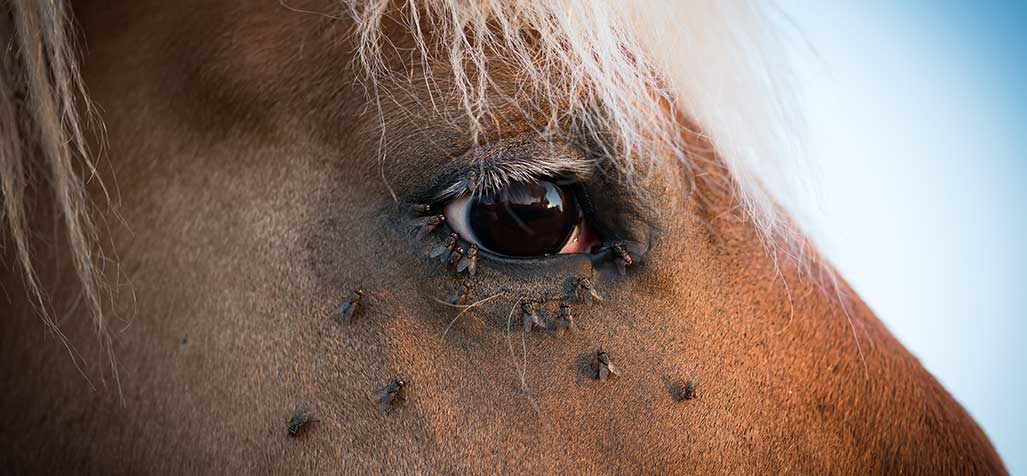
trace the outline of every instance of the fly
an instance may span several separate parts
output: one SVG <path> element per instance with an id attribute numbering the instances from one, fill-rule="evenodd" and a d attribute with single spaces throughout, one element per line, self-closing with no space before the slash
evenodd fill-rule
<path id="1" fill-rule="evenodd" d="M 676 383 L 671 387 L 671 393 L 674 400 L 679 402 L 694 399 L 696 390 L 695 387 L 695 381 L 692 379 L 688 379 L 684 384 Z"/>
<path id="2" fill-rule="evenodd" d="M 456 269 L 458 273 L 466 270 L 469 275 L 472 276 L 476 275 L 477 264 L 478 246 L 473 244 L 470 247 L 459 261 Z"/>
<path id="3" fill-rule="evenodd" d="M 358 309 L 359 309 L 361 300 L 364 295 L 364 290 L 361 288 L 355 289 L 352 295 L 337 308 L 333 311 L 332 315 L 341 316 L 344 323 L 350 323 L 353 319 Z"/>
<path id="4" fill-rule="evenodd" d="M 626 273 L 626 268 L 632 266 L 633 261 L 630 255 L 622 244 L 618 243 L 613 245 L 611 249 L 618 272 L 623 277 Z"/>
<path id="5" fill-rule="evenodd" d="M 557 323 L 556 331 L 558 335 L 562 335 L 566 332 L 576 333 L 578 329 L 574 321 L 570 306 L 568 303 L 560 303 L 559 317 Z"/>
<path id="6" fill-rule="evenodd" d="M 445 221 L 445 214 L 436 215 L 425 217 L 419 217 L 414 220 L 414 225 L 417 230 L 416 238 L 419 240 L 423 239 L 441 226 Z"/>
<path id="7" fill-rule="evenodd" d="M 620 275 L 625 275 L 628 268 L 635 264 L 635 256 L 640 256 L 644 253 L 644 249 L 640 243 L 628 241 L 619 241 L 605 246 L 594 255 L 594 259 L 597 259 L 601 261 L 612 260 L 617 270 Z"/>
<path id="8" fill-rule="evenodd" d="M 398 403 L 403 403 L 406 399 L 406 382 L 399 378 L 395 378 L 377 395 L 376 400 L 381 407 L 386 408 Z"/>
<path id="9" fill-rule="evenodd" d="M 682 395 L 682 400 L 690 400 L 695 398 L 695 383 L 693 379 L 688 379 L 683 390 Z"/>
<path id="10" fill-rule="evenodd" d="M 581 277 L 578 281 L 575 291 L 576 296 L 580 304 L 581 303 L 591 305 L 593 301 L 602 301 L 603 299 L 596 290 L 592 281 L 586 277 Z"/>
<path id="11" fill-rule="evenodd" d="M 597 379 L 601 381 L 607 381 L 611 376 L 619 377 L 620 373 L 619 369 L 612 363 L 608 354 L 600 348 L 597 353 L 598 368 L 597 371 Z"/>
<path id="12" fill-rule="evenodd" d="M 287 430 L 289 436 L 297 437 L 306 425 L 319 421 L 316 415 L 302 407 L 300 407 L 295 411 L 293 416 L 290 420 Z"/>
<path id="13" fill-rule="evenodd" d="M 532 302 L 522 302 L 521 306 L 524 330 L 526 333 L 531 331 L 536 328 L 543 329 L 544 327 Z"/>
<path id="14" fill-rule="evenodd" d="M 444 242 L 439 242 L 434 245 L 430 252 L 430 258 L 440 258 L 445 263 L 448 259 L 450 254 L 456 246 L 459 240 L 459 235 L 455 233 L 451 233 Z"/>
<path id="15" fill-rule="evenodd" d="M 448 266 L 452 266 L 455 267 L 463 258 L 466 252 L 464 248 L 457 246 L 449 256 L 448 262 Z"/>
<path id="16" fill-rule="evenodd" d="M 468 191 L 473 192 L 477 190 L 478 182 L 478 175 L 477 171 L 472 169 L 473 170 L 468 171 L 464 178 L 458 186 L 462 188 L 464 191 Z"/>

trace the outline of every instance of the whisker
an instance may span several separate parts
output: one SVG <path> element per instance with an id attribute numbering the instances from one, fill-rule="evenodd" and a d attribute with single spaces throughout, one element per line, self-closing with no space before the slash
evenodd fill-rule
<path id="1" fill-rule="evenodd" d="M 448 324 L 442 336 L 445 337 L 452 326 L 464 313 L 473 308 L 481 305 L 495 298 L 505 295 L 505 292 L 500 292 L 467 305 L 458 305 L 442 302 L 436 298 L 432 298 L 436 301 L 449 306 L 459 308 L 463 308 Z"/>

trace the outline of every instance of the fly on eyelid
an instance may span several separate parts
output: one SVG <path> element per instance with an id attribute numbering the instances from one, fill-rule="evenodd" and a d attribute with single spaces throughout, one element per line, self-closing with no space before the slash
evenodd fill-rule
<path id="1" fill-rule="evenodd" d="M 434 210 L 430 204 L 415 204 L 413 208 L 414 208 L 415 213 L 422 216 L 430 214 Z"/>
<path id="2" fill-rule="evenodd" d="M 441 241 L 435 244 L 430 253 L 430 258 L 441 258 L 442 262 L 447 262 L 450 255 L 456 246 L 459 240 L 459 236 L 455 233 L 451 233 L 446 239 L 445 241 Z"/>
<path id="3" fill-rule="evenodd" d="M 448 262 L 448 266 L 456 267 L 466 252 L 464 248 L 457 246 L 452 252 L 449 256 Z"/>
<path id="4" fill-rule="evenodd" d="M 406 383 L 403 379 L 395 378 L 376 396 L 375 401 L 384 409 L 396 404 L 403 403 L 406 399 Z"/>
<path id="5" fill-rule="evenodd" d="M 576 333 L 578 330 L 573 318 L 570 305 L 566 303 L 560 303 L 559 317 L 557 323 L 556 331 L 558 335 L 562 335 L 566 332 Z"/>
<path id="6" fill-rule="evenodd" d="M 530 301 L 521 303 L 522 314 L 524 330 L 526 333 L 531 331 L 536 328 L 541 329 L 545 329 L 539 317 L 535 307 L 535 303 Z"/>
<path id="7" fill-rule="evenodd" d="M 478 182 L 478 174 L 476 170 L 472 169 L 473 170 L 468 171 L 461 183 L 461 187 L 463 188 L 465 192 L 469 192 L 473 194 L 477 190 Z"/>
<path id="8" fill-rule="evenodd" d="M 477 265 L 478 245 L 472 244 L 461 259 L 460 259 L 456 269 L 458 273 L 466 270 L 469 275 L 473 277 L 476 273 Z"/>
<path id="9" fill-rule="evenodd" d="M 607 259 L 612 260 L 619 274 L 622 276 L 626 275 L 627 268 L 635 264 L 635 258 L 631 255 L 640 256 L 642 253 L 642 245 L 632 242 L 616 242 L 602 248 L 597 254 L 600 260 Z"/>
<path id="10" fill-rule="evenodd" d="M 416 237 L 419 241 L 423 239 L 441 226 L 445 221 L 445 214 L 440 214 L 424 217 L 419 217 L 414 219 L 413 223 L 416 230 Z"/>
<path id="11" fill-rule="evenodd" d="M 582 277 L 578 279 L 577 285 L 575 288 L 575 293 L 579 303 L 590 305 L 595 301 L 602 301 L 603 299 L 595 288 L 593 282 L 588 277 Z"/>
<path id="12" fill-rule="evenodd" d="M 617 268 L 620 275 L 626 275 L 626 268 L 632 265 L 633 261 L 630 255 L 622 244 L 613 244 L 612 250 Z"/>
<path id="13" fill-rule="evenodd" d="M 332 313 L 333 316 L 340 316 L 345 324 L 351 323 L 360 306 L 361 300 L 364 296 L 364 292 L 363 288 L 357 288 L 350 297 L 336 308 Z"/>
<path id="14" fill-rule="evenodd" d="M 612 376 L 616 377 L 620 375 L 620 370 L 612 363 L 608 354 L 600 348 L 597 353 L 597 374 L 596 378 L 601 381 L 606 381 Z"/>

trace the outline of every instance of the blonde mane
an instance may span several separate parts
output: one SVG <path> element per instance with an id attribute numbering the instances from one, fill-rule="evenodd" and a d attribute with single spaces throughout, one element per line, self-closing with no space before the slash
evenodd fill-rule
<path id="1" fill-rule="evenodd" d="M 0 197 L 3 203 L 0 217 L 6 228 L 0 236 L 4 245 L 13 244 L 13 255 L 22 273 L 24 283 L 47 327 L 76 355 L 55 321 L 48 297 L 39 280 L 32 254 L 34 229 L 45 228 L 30 222 L 26 201 L 51 203 L 71 259 L 87 312 L 93 318 L 95 330 L 103 348 L 113 363 L 101 299 L 104 287 L 98 269 L 101 257 L 86 187 L 88 180 L 96 176 L 96 169 L 87 148 L 85 130 L 101 130 L 102 126 L 91 121 L 93 115 L 79 72 L 70 12 L 64 1 L 11 1 L 0 4 L 0 153 Z"/>

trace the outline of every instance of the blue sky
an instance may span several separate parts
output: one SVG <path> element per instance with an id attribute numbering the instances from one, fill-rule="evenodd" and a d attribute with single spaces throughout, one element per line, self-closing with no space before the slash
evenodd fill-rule
<path id="1" fill-rule="evenodd" d="M 1027 474 L 1027 351 L 1023 342 L 1027 331 L 1027 127 L 1027 2 L 863 1 L 781 0 L 780 4 L 816 50 L 818 57 L 800 64 L 811 160 L 816 165 L 818 208 L 807 226 L 819 245 L 890 329 L 975 417 L 994 442 L 1012 474 Z"/>

